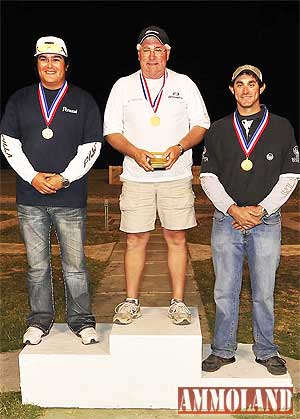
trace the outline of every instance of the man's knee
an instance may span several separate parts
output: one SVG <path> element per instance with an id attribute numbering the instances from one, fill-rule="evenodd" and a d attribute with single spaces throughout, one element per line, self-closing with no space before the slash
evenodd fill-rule
<path id="1" fill-rule="evenodd" d="M 145 248 L 148 242 L 150 235 L 150 233 L 148 232 L 145 232 L 141 233 L 127 233 L 126 240 L 127 245 L 127 249 L 132 250 L 134 249 Z"/>
<path id="2" fill-rule="evenodd" d="M 164 229 L 164 236 L 167 243 L 169 245 L 181 247 L 185 247 L 186 245 L 186 235 L 184 230 L 170 230 Z"/>

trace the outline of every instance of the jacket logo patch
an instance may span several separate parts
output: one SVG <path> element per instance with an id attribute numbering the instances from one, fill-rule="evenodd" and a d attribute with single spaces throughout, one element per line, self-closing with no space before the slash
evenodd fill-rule
<path id="1" fill-rule="evenodd" d="M 207 156 L 205 155 L 207 150 L 206 149 L 205 145 L 203 150 L 202 157 L 202 162 L 207 162 L 209 160 Z"/>
<path id="2" fill-rule="evenodd" d="M 169 94 L 168 98 L 180 99 L 184 99 L 183 98 L 181 95 L 180 97 L 180 93 L 176 91 L 174 92 L 170 95 Z"/>
<path id="3" fill-rule="evenodd" d="M 293 163 L 299 163 L 299 151 L 298 146 L 294 146 L 293 148 L 293 152 L 295 157 L 291 157 L 293 158 L 291 159 Z"/>
<path id="4" fill-rule="evenodd" d="M 78 112 L 78 110 L 76 109 L 70 109 L 64 106 L 63 107 L 62 111 L 65 112 L 75 114 L 79 113 Z"/>

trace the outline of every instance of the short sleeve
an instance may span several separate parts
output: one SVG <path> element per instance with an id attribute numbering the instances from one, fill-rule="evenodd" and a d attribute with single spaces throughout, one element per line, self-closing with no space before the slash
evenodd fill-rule
<path id="1" fill-rule="evenodd" d="M 0 127 L 0 133 L 3 134 L 10 136 L 14 138 L 20 139 L 21 136 L 19 120 L 18 121 L 17 100 L 17 93 L 14 93 L 9 99 L 6 105 L 4 114 L 1 120 Z"/>
<path id="2" fill-rule="evenodd" d="M 204 139 L 204 147 L 202 155 L 201 168 L 201 174 L 207 173 L 211 173 L 216 175 L 217 177 L 218 175 L 218 167 L 216 155 L 212 146 L 212 144 L 216 145 L 216 140 L 213 131 L 213 124 L 212 126 L 207 132 Z"/>
<path id="3" fill-rule="evenodd" d="M 113 86 L 110 92 L 106 105 L 104 115 L 104 136 L 114 133 L 118 133 L 123 134 L 124 129 L 123 122 L 123 107 L 122 86 L 121 88 L 122 79 L 119 79 Z"/>
<path id="4" fill-rule="evenodd" d="M 103 133 L 102 120 L 99 108 L 97 104 L 91 94 L 87 94 L 86 101 L 86 108 L 84 126 L 84 130 L 82 142 L 83 144 L 87 143 L 96 142 L 103 142 Z"/>
<path id="5" fill-rule="evenodd" d="M 287 144 L 285 155 L 283 157 L 283 161 L 281 169 L 281 174 L 294 174 L 299 175 L 300 173 L 299 149 L 295 139 L 294 130 L 291 124 L 286 120 L 287 125 L 286 132 L 286 136 L 285 140 Z"/>
<path id="6" fill-rule="evenodd" d="M 205 103 L 201 94 L 197 86 L 191 79 L 187 78 L 190 84 L 189 88 L 188 109 L 189 113 L 190 127 L 196 126 L 200 126 L 206 129 L 210 128 L 210 120 Z"/>

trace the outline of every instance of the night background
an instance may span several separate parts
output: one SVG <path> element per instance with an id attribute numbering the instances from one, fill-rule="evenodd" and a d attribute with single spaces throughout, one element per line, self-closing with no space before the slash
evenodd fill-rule
<path id="1" fill-rule="evenodd" d="M 233 71 L 240 65 L 251 64 L 260 68 L 267 87 L 260 101 L 268 106 L 269 111 L 288 118 L 295 129 L 296 139 L 299 143 L 299 1 L 207 1 L 1 1 L 1 118 L 9 96 L 16 90 L 37 81 L 34 70 L 33 61 L 36 40 L 41 36 L 50 35 L 61 37 L 66 43 L 71 61 L 71 69 L 68 77 L 69 81 L 89 91 L 98 103 L 102 116 L 111 87 L 116 80 L 139 69 L 136 50 L 137 36 L 144 27 L 151 25 L 161 26 L 168 33 L 172 49 L 168 67 L 175 71 L 186 74 L 196 83 L 204 99 L 212 122 L 235 110 L 235 101 L 227 87 Z M 105 168 L 111 165 L 122 165 L 123 156 L 105 144 L 94 168 Z M 194 149 L 194 164 L 200 164 L 202 145 Z M 1 163 L 3 168 L 9 167 L 1 153 Z"/>

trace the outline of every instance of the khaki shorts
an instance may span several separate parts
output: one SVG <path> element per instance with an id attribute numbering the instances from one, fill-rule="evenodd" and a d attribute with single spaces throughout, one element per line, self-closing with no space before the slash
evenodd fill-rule
<path id="1" fill-rule="evenodd" d="M 195 195 L 192 186 L 192 181 L 189 179 L 180 179 L 180 180 L 152 183 L 138 182 L 123 180 L 122 192 L 120 196 L 120 203 L 121 217 L 120 230 L 129 233 L 133 233 L 146 232 L 155 229 L 155 222 L 158 214 L 162 227 L 171 230 L 184 230 L 193 227 L 197 225 L 194 206 Z"/>

